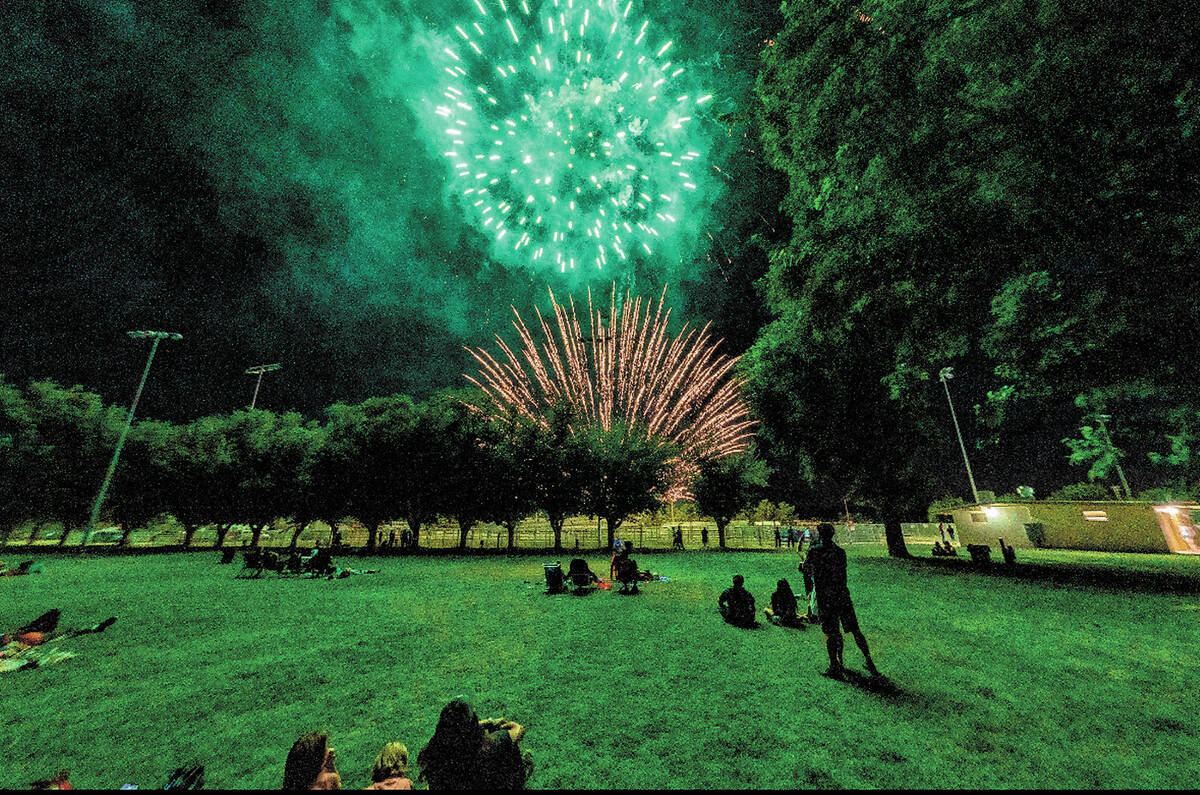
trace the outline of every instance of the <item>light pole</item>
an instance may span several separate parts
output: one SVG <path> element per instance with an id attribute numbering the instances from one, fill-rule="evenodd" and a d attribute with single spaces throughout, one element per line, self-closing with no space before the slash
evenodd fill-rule
<path id="1" fill-rule="evenodd" d="M 92 509 L 81 546 L 86 547 L 96 523 L 127 435 L 132 423 L 134 415 L 150 370 L 159 342 L 165 339 L 178 340 L 183 338 L 179 333 L 156 331 L 128 331 L 128 337 L 135 339 L 153 339 L 152 346 L 124 426 L 121 432 L 110 464 Z"/>
<path id="2" fill-rule="evenodd" d="M 1092 415 L 1097 422 L 1104 437 L 1108 450 L 1112 457 L 1127 500 L 1131 500 L 1131 490 L 1120 463 L 1109 433 L 1106 426 L 1106 421 L 1112 418 L 1111 415 L 1096 413 Z"/>
<path id="3" fill-rule="evenodd" d="M 255 374 L 258 376 L 254 393 L 250 406 L 250 410 L 254 409 L 259 388 L 261 384 L 262 376 L 265 372 L 275 371 L 281 369 L 281 364 L 276 363 L 272 364 L 260 365 L 248 368 L 245 372 L 247 374 Z"/>
<path id="4" fill-rule="evenodd" d="M 943 367 L 939 374 L 939 379 L 944 386 L 954 425 L 964 460 L 975 504 L 979 505 L 979 496 L 973 476 L 966 450 L 948 388 L 948 382 L 953 376 L 953 367 Z"/>

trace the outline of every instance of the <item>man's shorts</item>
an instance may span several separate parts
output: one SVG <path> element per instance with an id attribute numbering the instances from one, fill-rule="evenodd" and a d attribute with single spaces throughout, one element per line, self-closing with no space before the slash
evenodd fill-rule
<path id="1" fill-rule="evenodd" d="M 819 604 L 819 612 L 822 630 L 827 635 L 839 634 L 839 623 L 844 632 L 853 633 L 860 631 L 854 607 L 850 600 L 836 602 L 831 605 Z"/>

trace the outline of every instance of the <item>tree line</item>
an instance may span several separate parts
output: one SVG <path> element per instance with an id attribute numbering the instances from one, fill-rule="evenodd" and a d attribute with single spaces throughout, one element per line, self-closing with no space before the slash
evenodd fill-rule
<path id="1" fill-rule="evenodd" d="M 292 520 L 292 547 L 308 524 L 321 519 L 331 527 L 350 516 L 366 527 L 369 551 L 377 548 L 382 524 L 404 521 L 418 546 L 422 529 L 441 515 L 455 519 L 462 549 L 473 526 L 485 521 L 505 527 L 513 549 L 518 522 L 540 511 L 547 517 L 558 550 L 566 517 L 583 513 L 604 518 L 610 545 L 627 516 L 656 509 L 675 469 L 676 449 L 670 442 L 619 424 L 605 430 L 581 421 L 568 406 L 554 407 L 542 419 L 503 415 L 494 420 L 469 405 L 484 405 L 482 394 L 447 391 L 422 402 L 400 394 L 329 406 L 322 421 L 261 409 L 198 418 L 186 424 L 141 419 L 131 427 L 101 516 L 122 526 L 124 546 L 131 532 L 163 514 L 172 515 L 184 529 L 183 545 L 188 547 L 200 526 L 216 525 L 218 548 L 233 525 L 250 525 L 254 547 L 275 518 Z M 22 522 L 59 520 L 67 527 L 84 528 L 125 420 L 125 411 L 82 389 L 38 380 L 21 389 L 0 377 L 0 541 Z M 700 461 L 691 489 L 701 510 L 717 520 L 720 546 L 731 518 L 760 498 L 767 468 L 750 453 Z"/>

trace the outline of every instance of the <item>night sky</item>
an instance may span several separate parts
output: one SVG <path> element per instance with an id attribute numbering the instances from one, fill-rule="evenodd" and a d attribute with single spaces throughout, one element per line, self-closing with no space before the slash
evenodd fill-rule
<path id="1" fill-rule="evenodd" d="M 762 320 L 750 283 L 758 263 L 715 257 L 732 246 L 738 197 L 762 185 L 726 176 L 747 153 L 727 120 L 751 86 L 763 32 L 748 21 L 745 2 L 710 3 L 701 9 L 635 3 L 634 17 L 648 19 L 658 41 L 673 40 L 675 63 L 689 66 L 677 85 L 715 95 L 688 129 L 690 147 L 704 156 L 688 212 L 656 242 L 654 253 L 568 274 L 504 251 L 464 202 L 429 120 L 442 64 L 437 49 L 459 18 L 472 20 L 469 2 L 437 4 L 437 19 L 426 4 L 397 2 L 80 2 L 5 4 L 0 13 L 4 111 L 0 123 L 5 201 L 0 206 L 4 312 L 0 327 L 0 370 L 12 382 L 46 378 L 98 392 L 108 403 L 126 404 L 132 396 L 149 344 L 125 337 L 131 329 L 175 330 L 185 338 L 161 346 L 138 416 L 180 421 L 244 407 L 254 390 L 248 366 L 279 361 L 284 369 L 265 377 L 258 405 L 317 417 L 326 405 L 400 391 L 423 397 L 443 387 L 465 385 L 461 374 L 472 369 L 463 345 L 487 345 L 496 331 L 506 333 L 512 306 L 548 306 L 547 287 L 562 295 L 618 287 L 656 296 L 665 284 L 682 320 L 713 320 L 734 354 L 745 350 Z M 740 224 L 738 240 L 772 225 L 760 215 L 754 228 Z"/>

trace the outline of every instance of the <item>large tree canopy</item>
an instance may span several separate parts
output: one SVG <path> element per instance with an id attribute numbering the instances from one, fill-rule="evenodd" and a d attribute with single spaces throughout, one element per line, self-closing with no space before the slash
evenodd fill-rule
<path id="1" fill-rule="evenodd" d="M 765 153 L 789 181 L 783 210 L 795 219 L 791 238 L 774 250 L 763 286 L 773 318 L 747 357 L 753 396 L 775 454 L 803 472 L 818 501 L 837 506 L 843 496 L 887 510 L 917 508 L 938 490 L 967 491 L 938 371 L 952 364 L 959 378 L 951 384 L 964 427 L 981 488 L 1008 489 L 1025 482 L 1043 491 L 1070 478 L 1063 437 L 1078 436 L 1088 411 L 1109 411 L 1113 441 L 1152 478 L 1151 451 L 1170 453 L 1196 422 L 1194 336 L 1200 315 L 1185 284 L 1200 259 L 1200 161 L 1196 133 L 1200 113 L 1196 27 L 1187 4 L 1177 0 L 1139 7 L 1105 0 L 1083 7 L 1057 2 L 899 0 L 852 3 L 794 0 L 784 4 L 785 27 L 766 47 L 758 88 Z M 1164 466 L 1185 458 L 1176 451 L 1158 458 Z"/>

